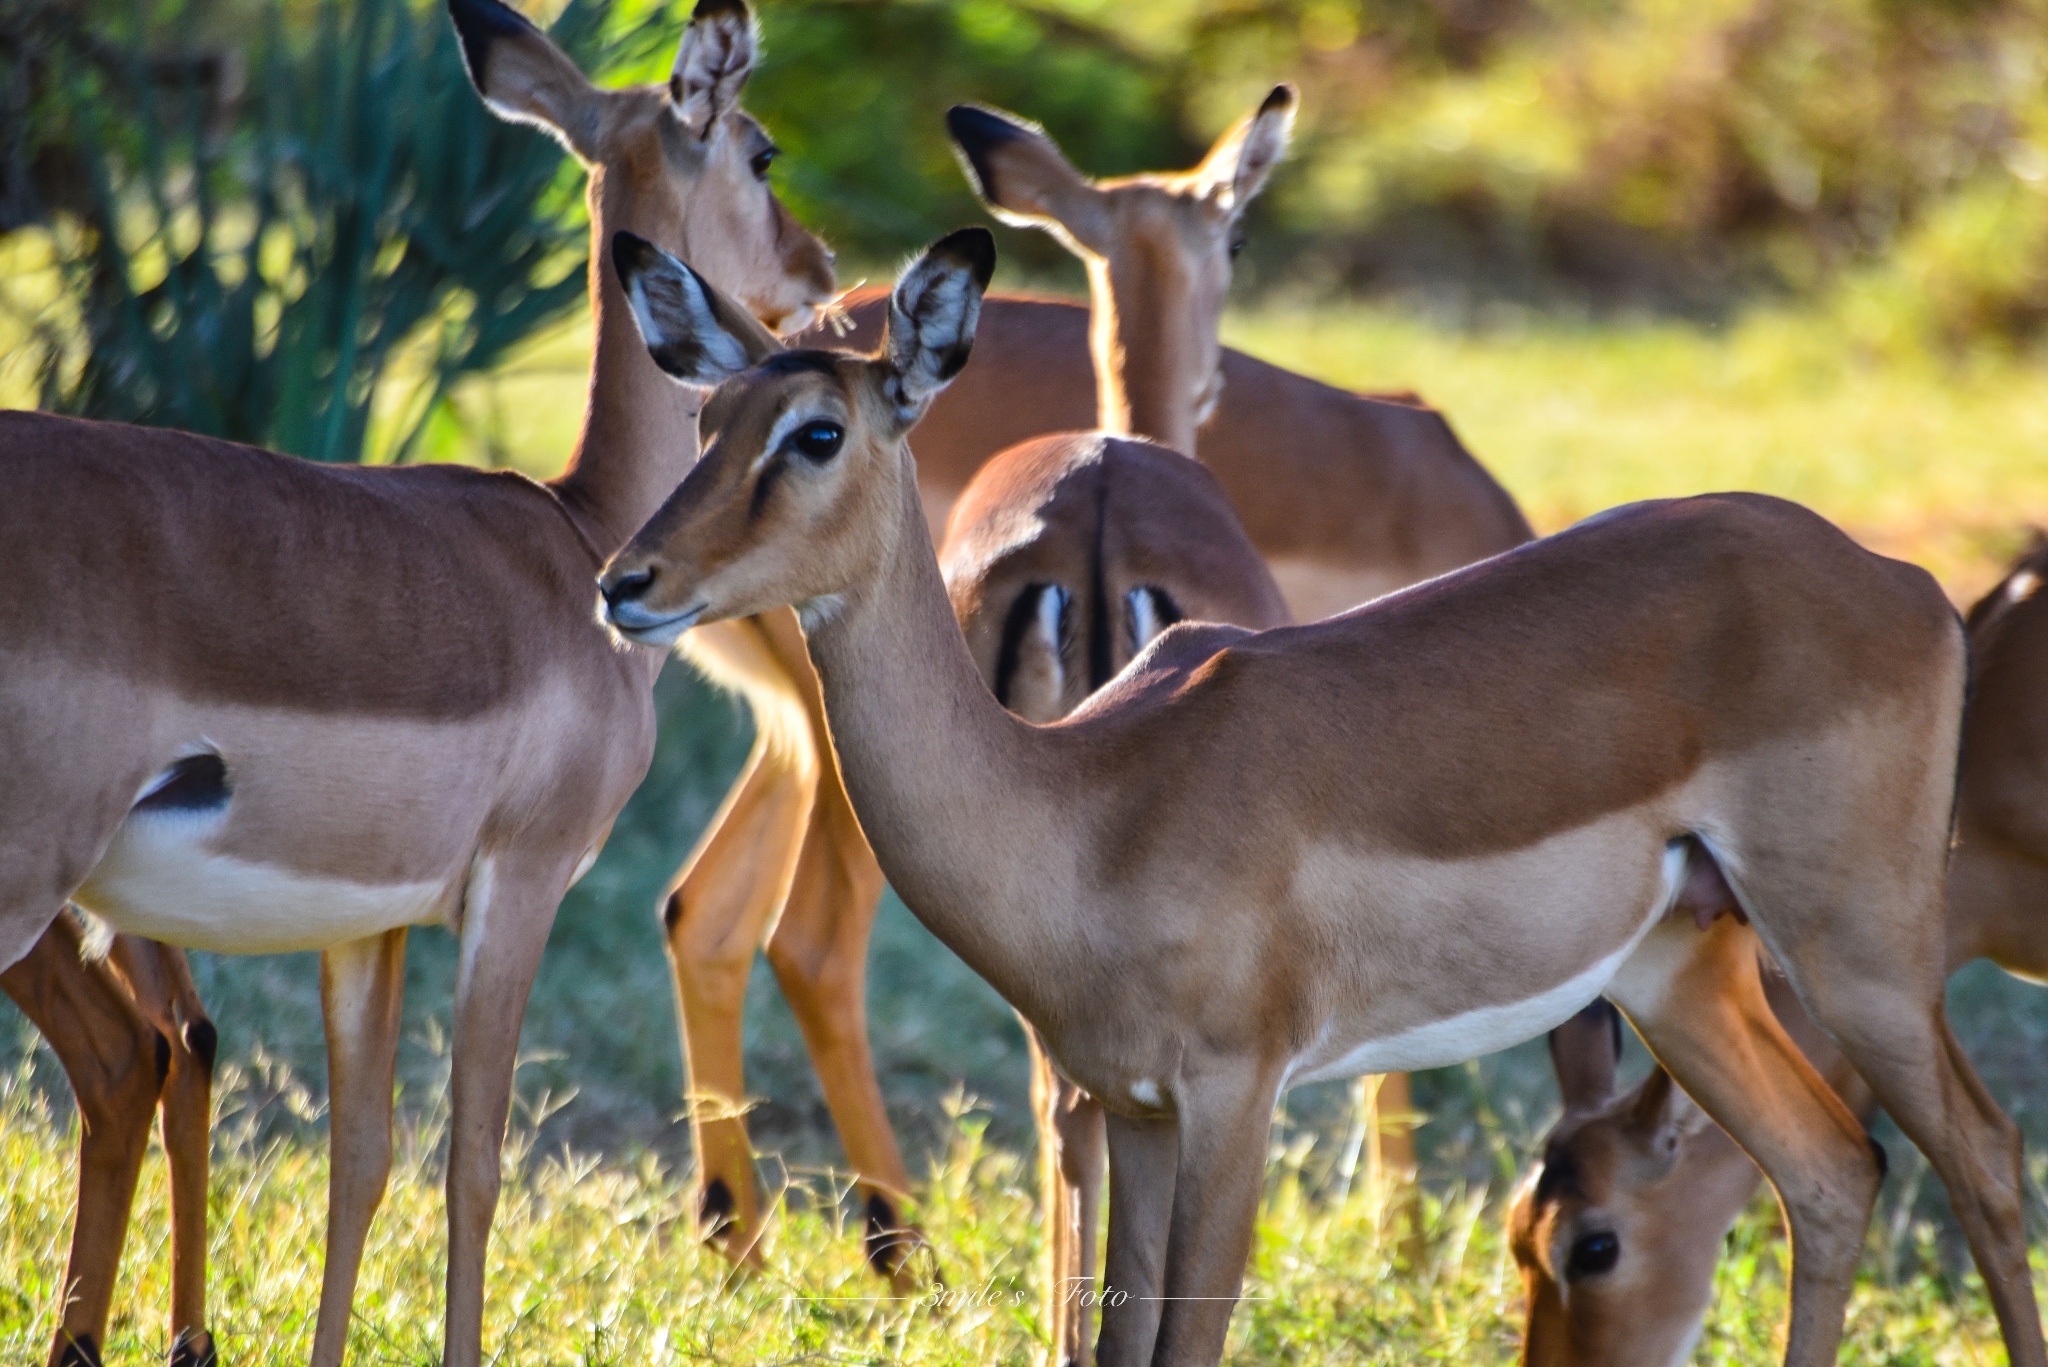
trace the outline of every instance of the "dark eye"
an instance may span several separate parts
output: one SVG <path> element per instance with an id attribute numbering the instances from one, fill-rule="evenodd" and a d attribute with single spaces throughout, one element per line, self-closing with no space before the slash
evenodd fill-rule
<path id="1" fill-rule="evenodd" d="M 796 431 L 789 440 L 792 447 L 808 460 L 821 463 L 829 460 L 839 452 L 844 436 L 844 429 L 835 422 L 819 420 L 808 423 Z"/>
<path id="2" fill-rule="evenodd" d="M 780 154 L 780 149 L 772 146 L 756 153 L 749 161 L 750 168 L 757 179 L 765 180 L 774 161 Z"/>
<path id="3" fill-rule="evenodd" d="M 1583 1277 L 1600 1275 L 1612 1271 L 1618 1260 L 1620 1247 L 1618 1238 L 1612 1233 L 1603 1231 L 1582 1236 L 1573 1244 L 1569 1253 L 1565 1275 L 1567 1281 L 1575 1281 Z"/>
<path id="4" fill-rule="evenodd" d="M 1228 251 L 1231 259 L 1236 259 L 1245 247 L 1246 239 L 1241 236 L 1235 236 L 1229 243 Z"/>

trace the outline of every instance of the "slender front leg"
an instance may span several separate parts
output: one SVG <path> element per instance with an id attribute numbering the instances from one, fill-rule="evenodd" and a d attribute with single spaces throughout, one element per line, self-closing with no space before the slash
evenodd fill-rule
<path id="1" fill-rule="evenodd" d="M 109 954 L 109 964 L 126 983 L 140 1011 L 170 1043 L 170 1068 L 160 1101 L 163 1141 L 169 1168 L 172 1229 L 172 1346 L 168 1367 L 208 1367 L 217 1360 L 216 1347 L 205 1321 L 207 1261 L 207 1195 L 210 1161 L 211 1089 L 218 1037 L 201 1001 L 183 950 L 138 937 L 118 935 Z"/>
<path id="2" fill-rule="evenodd" d="M 345 1352 L 354 1292 L 371 1222 L 385 1192 L 391 1164 L 394 1072 L 402 999 L 406 929 L 400 928 L 331 948 L 322 954 L 321 991 L 329 1059 L 330 1173 L 326 1252 L 312 1357 L 313 1367 L 339 1367 Z"/>
<path id="3" fill-rule="evenodd" d="M 1160 1325 L 1179 1159 L 1179 1135 L 1176 1121 L 1170 1117 L 1135 1119 L 1108 1112 L 1104 1118 L 1110 1177 L 1108 1238 L 1097 1361 L 1100 1367 L 1143 1367 L 1151 1361 Z"/>
<path id="4" fill-rule="evenodd" d="M 902 1215 L 910 1184 L 883 1101 L 870 1050 L 865 1010 L 865 975 L 869 942 L 884 880 L 843 789 L 825 734 L 818 733 L 823 771 L 788 901 L 770 936 L 766 952 L 798 1022 L 857 1183 L 865 1219 L 866 1254 L 871 1268 L 890 1279 L 898 1294 L 911 1295 L 917 1281 L 910 1254 L 926 1244 L 922 1233 Z"/>
<path id="5" fill-rule="evenodd" d="M 1197 1076 L 1177 1089 L 1180 1146 L 1165 1277 L 1165 1300 L 1152 1359 L 1156 1367 L 1214 1367 L 1220 1361 L 1254 1237 L 1272 1115 L 1278 1095 L 1277 1078 L 1265 1074 L 1233 1072 L 1213 1077 Z"/>
<path id="6" fill-rule="evenodd" d="M 66 1297 L 49 1359 L 50 1367 L 84 1367 L 98 1362 L 135 1189 L 166 1064 L 167 1042 L 138 1010 L 123 983 L 102 963 L 83 960 L 83 931 L 74 916 L 61 913 L 24 958 L 0 975 L 0 986 L 51 1044 L 72 1085 L 81 1120 L 78 1202 L 64 1284 Z"/>
<path id="7" fill-rule="evenodd" d="M 1099 1203 L 1105 1164 L 1104 1113 L 1099 1101 L 1058 1073 L 1036 1028 L 1024 1023 L 1032 1060 L 1032 1100 L 1039 1142 L 1046 1259 L 1043 1319 L 1050 1341 L 1050 1367 L 1091 1367 L 1089 1299 L 1094 1292 Z"/>
<path id="8" fill-rule="evenodd" d="M 698 1161 L 698 1210 L 707 1232 L 730 1257 L 752 1259 L 761 1228 L 752 1154 L 743 1117 L 744 1096 L 743 1020 L 748 979 L 769 924 L 787 900 L 813 799 L 816 769 L 763 727 L 745 769 L 665 900 L 664 935 L 675 981 L 693 1139 Z"/>
<path id="9" fill-rule="evenodd" d="M 530 988 L 576 857 L 547 862 L 511 854 L 480 859 L 465 903 L 452 1037 L 451 1116 L 447 1187 L 449 1239 L 446 1323 L 443 1362 L 446 1367 L 480 1367 L 485 1266 L 490 1232 L 501 1187 L 502 1158 L 520 1030 Z"/>

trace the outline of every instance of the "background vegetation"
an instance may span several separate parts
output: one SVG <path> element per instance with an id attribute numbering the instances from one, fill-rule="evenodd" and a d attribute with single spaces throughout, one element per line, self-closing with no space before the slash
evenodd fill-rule
<path id="1" fill-rule="evenodd" d="M 2048 216 L 2048 8 L 2028 0 L 762 0 L 768 54 L 747 98 L 785 148 L 777 188 L 838 247 L 849 284 L 948 226 L 981 219 L 941 137 L 942 109 L 975 98 L 1041 118 L 1085 169 L 1105 174 L 1186 163 L 1279 77 L 1305 87 L 1296 155 L 1261 205 L 1226 332 L 1236 345 L 1345 385 L 1421 388 L 1546 530 L 1626 499 L 1737 486 L 1803 499 L 1881 549 L 1928 563 L 1963 602 L 1985 587 L 2048 506 Z M 0 0 L 0 401 L 196 428 L 324 459 L 473 459 L 549 474 L 566 458 L 583 398 L 581 175 L 545 137 L 489 118 L 470 92 L 440 9 L 410 0 Z M 657 898 L 746 752 L 745 713 L 676 666 L 661 683 L 661 751 L 598 865 L 564 904 L 523 1035 L 521 1169 L 497 1245 L 491 1332 L 515 1360 L 1024 1359 L 1034 1325 L 1009 1305 L 937 1319 L 884 1303 L 785 1300 L 875 1293 L 836 1227 L 836 1147 L 795 1029 L 763 968 L 749 1003 L 749 1063 L 766 1179 L 795 1193 L 769 1275 L 722 1299 L 719 1269 L 678 1233 L 688 1145 Z M 1309 1089 L 1288 1100 L 1251 1306 L 1234 1331 L 1241 1359 L 1506 1360 L 1514 1287 L 1492 1213 L 1555 1107 L 1538 1045 L 1420 1080 L 1432 1234 L 1420 1265 L 1398 1269 L 1372 1194 L 1335 1178 L 1352 1119 L 1344 1088 Z M 932 1163 L 922 1212 L 963 1283 L 1033 1276 L 1023 1044 L 1005 1008 L 889 898 L 870 965 L 876 1059 L 914 1164 Z M 317 1280 L 323 1078 L 315 959 L 193 957 L 233 1072 L 222 1099 L 216 1296 L 239 1361 L 302 1357 Z M 453 942 L 429 929 L 413 935 L 401 1073 L 410 1157 L 377 1234 L 360 1332 L 388 1360 L 427 1359 L 439 1319 L 438 1152 Z M 0 1359 L 30 1356 L 46 1331 L 69 1206 L 63 1083 L 11 1006 L 0 1007 Z M 1989 1322 L 1923 1168 L 1893 1132 L 1894 1167 L 1858 1300 L 1856 1361 L 1977 1361 Z M 1981 966 L 1958 977 L 1952 1007 L 1972 1053 L 2036 1142 L 2048 1138 L 2048 998 Z M 660 77 L 687 7 L 642 0 L 530 6 L 588 68 L 614 81 Z M 1761 1208 L 1739 1231 L 1703 1362 L 1763 1362 L 1782 1302 L 1781 1249 Z M 116 1361 L 152 1358 L 162 1342 L 162 1210 L 136 1242 Z M 1003 229 L 1004 284 L 1079 285 L 1071 261 L 1039 235 Z"/>

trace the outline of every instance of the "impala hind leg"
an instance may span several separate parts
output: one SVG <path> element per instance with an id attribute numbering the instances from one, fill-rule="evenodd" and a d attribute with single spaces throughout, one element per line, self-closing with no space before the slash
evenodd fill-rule
<path id="1" fill-rule="evenodd" d="M 1876 928 L 1854 946 L 1798 956 L 1792 976 L 1806 1006 L 1836 1040 L 1887 1111 L 1943 1179 L 1997 1315 L 2010 1360 L 2017 1367 L 2041 1367 L 2048 1359 L 2028 1261 L 2024 1221 L 2024 1170 L 2020 1131 L 1983 1086 L 1946 1022 L 1940 981 L 1913 982 L 1909 959 Z"/>
<path id="2" fill-rule="evenodd" d="M 675 980 L 693 1140 L 698 1169 L 698 1212 L 708 1235 L 730 1256 L 751 1261 L 761 1230 L 760 1203 L 744 1117 L 743 1021 L 748 979 L 767 929 L 788 898 L 816 789 L 816 768 L 765 732 L 757 740 L 745 769 L 665 900 L 664 935 Z"/>
<path id="3" fill-rule="evenodd" d="M 400 928 L 331 948 L 321 955 L 321 994 L 329 1057 L 330 1176 L 325 1260 L 312 1356 L 313 1367 L 338 1367 L 344 1357 L 355 1289 L 371 1223 L 385 1193 L 391 1164 L 393 1089 L 402 997 L 406 929 Z"/>
<path id="4" fill-rule="evenodd" d="M 210 1367 L 217 1359 L 216 1346 L 204 1320 L 207 1264 L 207 1194 L 210 1162 L 211 1092 L 218 1036 L 200 998 L 183 950 L 130 935 L 116 936 L 108 958 L 108 963 L 127 985 L 140 1011 L 170 1043 L 170 1064 L 159 1107 L 169 1173 L 172 1229 L 172 1346 L 168 1367 Z"/>
<path id="5" fill-rule="evenodd" d="M 902 1216 L 910 1185 L 875 1075 L 865 1013 L 865 976 L 870 935 L 885 881 L 840 782 L 826 736 L 820 734 L 822 772 L 788 899 L 768 938 L 767 955 L 800 1027 L 856 1182 L 865 1224 L 865 1250 L 870 1267 L 891 1279 L 898 1294 L 911 1294 L 917 1284 L 911 1255 L 926 1243 L 921 1231 Z"/>
<path id="6" fill-rule="evenodd" d="M 1098 1100 L 1057 1073 L 1035 1028 L 1024 1023 L 1032 1061 L 1032 1101 L 1040 1148 L 1042 1204 L 1046 1247 L 1043 1322 L 1050 1340 L 1050 1367 L 1091 1367 L 1089 1306 L 1094 1292 L 1099 1203 L 1106 1162 L 1104 1112 Z"/>
<path id="7" fill-rule="evenodd" d="M 1738 1142 L 1769 1178 L 1785 1210 L 1791 1238 L 1792 1282 L 1786 1364 L 1793 1367 L 1835 1363 L 1853 1278 L 1883 1171 L 1863 1127 L 1789 1039 L 1770 1007 L 1760 978 L 1754 933 L 1729 916 L 1702 932 L 1688 919 L 1676 916 L 1651 932 L 1610 985 L 1609 996 L 1626 1012 L 1659 1061 L 1695 1101 Z M 1671 1136 L 1674 1155 L 1683 1136 Z"/>
<path id="8" fill-rule="evenodd" d="M 0 975 L 0 986 L 50 1043 L 74 1089 L 81 1129 L 77 1211 L 64 1281 L 65 1299 L 49 1360 L 51 1367 L 94 1367 L 98 1362 L 139 1173 L 168 1063 L 169 1042 L 141 1015 L 124 986 L 104 964 L 83 959 L 84 933 L 75 917 L 61 913 L 24 958 Z"/>

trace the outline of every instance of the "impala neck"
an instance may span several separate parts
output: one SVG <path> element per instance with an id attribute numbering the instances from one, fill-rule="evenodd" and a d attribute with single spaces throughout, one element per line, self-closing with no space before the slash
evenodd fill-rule
<path id="1" fill-rule="evenodd" d="M 676 384 L 656 367 L 635 324 L 612 265 L 609 245 L 613 233 L 624 228 L 661 243 L 677 240 L 676 224 L 637 200 L 628 175 L 597 167 L 591 171 L 588 194 L 591 225 L 590 290 L 594 302 L 595 338 L 583 424 L 569 468 L 552 485 L 602 559 L 619 550 L 685 476 L 697 457 L 697 413 L 705 396 L 701 390 Z"/>
<path id="2" fill-rule="evenodd" d="M 1195 324 L 1189 292 L 1157 253 L 1132 251 L 1114 269 L 1106 258 L 1092 256 L 1087 260 L 1091 300 L 1091 348 L 1097 384 L 1099 429 L 1113 434 L 1147 437 L 1187 456 L 1195 456 L 1195 397 L 1202 384 L 1195 349 L 1189 344 Z"/>
<path id="3" fill-rule="evenodd" d="M 886 569 L 879 579 L 846 595 L 836 613 L 806 632 L 848 793 L 886 876 L 925 926 L 1028 1017 L 1060 1011 L 1048 994 L 1075 977 L 1056 968 L 1086 942 L 1061 909 L 1077 905 L 1063 888 L 1073 880 L 1071 833 L 1060 828 L 1056 795 L 1065 737 L 1024 723 L 999 705 L 976 670 L 947 597 L 907 456 L 901 516 Z"/>

